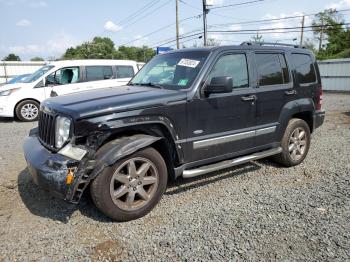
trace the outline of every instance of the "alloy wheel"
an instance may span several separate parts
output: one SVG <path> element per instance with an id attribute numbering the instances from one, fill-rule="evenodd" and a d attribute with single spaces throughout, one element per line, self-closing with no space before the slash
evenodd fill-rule
<path id="1" fill-rule="evenodd" d="M 36 105 L 35 105 L 31 103 L 26 103 L 28 104 L 23 105 L 21 109 L 21 114 L 23 118 L 27 120 L 31 120 L 35 119 L 38 115 L 39 110 Z"/>
<path id="2" fill-rule="evenodd" d="M 121 164 L 115 171 L 112 177 L 110 185 L 110 195 L 115 205 L 126 211 L 131 211 L 143 207 L 150 201 L 157 191 L 159 181 L 159 177 L 157 169 L 153 163 L 147 159 L 138 157 L 129 159 Z"/>
<path id="3" fill-rule="evenodd" d="M 304 155 L 306 150 L 307 142 L 307 136 L 306 132 L 303 128 L 299 127 L 292 132 L 292 133 L 290 137 L 289 142 L 288 148 L 290 156 L 292 160 L 297 161 L 301 159 Z"/>

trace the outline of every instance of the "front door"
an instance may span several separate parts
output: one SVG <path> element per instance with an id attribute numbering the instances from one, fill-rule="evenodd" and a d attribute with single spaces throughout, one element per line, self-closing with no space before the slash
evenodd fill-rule
<path id="1" fill-rule="evenodd" d="M 48 76 L 46 78 L 45 84 L 48 90 L 47 94 L 51 97 L 60 95 L 64 95 L 81 91 L 84 85 L 81 81 L 81 72 L 80 67 L 76 66 L 77 67 L 69 67 L 61 68 Z"/>
<path id="2" fill-rule="evenodd" d="M 211 94 L 208 96 L 201 94 L 188 103 L 188 124 L 187 157 L 188 161 L 195 161 L 204 159 L 221 158 L 253 147 L 255 119 L 255 90 L 251 86 L 249 73 L 248 58 L 246 53 L 224 53 L 219 56 L 210 71 L 206 79 L 205 84 L 210 83 L 211 78 L 222 76 L 233 77 L 233 91 L 229 93 L 215 94 Z"/>

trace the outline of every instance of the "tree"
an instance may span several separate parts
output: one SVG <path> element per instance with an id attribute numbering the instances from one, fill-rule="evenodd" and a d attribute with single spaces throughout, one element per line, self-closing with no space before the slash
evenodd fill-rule
<path id="1" fill-rule="evenodd" d="M 146 62 L 150 60 L 155 54 L 154 50 L 146 46 L 140 47 L 133 47 L 121 46 L 117 49 L 115 48 L 114 43 L 110 38 L 95 37 L 91 42 L 86 42 L 82 44 L 75 47 L 71 47 L 67 49 L 65 53 L 62 57 L 64 59 L 127 59 Z"/>
<path id="2" fill-rule="evenodd" d="M 39 56 L 35 57 L 34 57 L 29 60 L 31 61 L 43 61 L 45 60 L 41 57 L 37 57 Z"/>
<path id="3" fill-rule="evenodd" d="M 221 45 L 221 41 L 217 39 L 212 38 L 208 38 L 210 39 L 207 39 L 207 46 L 219 46 Z"/>
<path id="4" fill-rule="evenodd" d="M 2 61 L 21 61 L 20 57 L 14 54 L 15 53 L 10 53 L 8 56 L 4 57 Z"/>
<path id="5" fill-rule="evenodd" d="M 262 35 L 259 35 L 258 30 L 256 34 L 256 35 L 252 37 L 253 43 L 260 44 L 264 42 L 263 37 Z"/>
<path id="6" fill-rule="evenodd" d="M 318 59 L 338 58 L 347 57 L 349 56 L 350 48 L 350 29 L 344 27 L 344 21 L 342 16 L 334 9 L 328 9 L 324 11 L 319 13 L 318 13 L 312 23 L 314 35 L 319 42 L 319 51 L 317 55 Z M 328 40 L 326 44 L 324 44 L 324 40 Z"/>
<path id="7" fill-rule="evenodd" d="M 109 38 L 106 38 L 96 37 L 90 42 L 86 42 L 74 48 L 72 47 L 67 49 L 65 53 L 62 58 L 65 59 L 111 59 L 113 58 L 113 54 L 115 50 L 113 41 Z"/>

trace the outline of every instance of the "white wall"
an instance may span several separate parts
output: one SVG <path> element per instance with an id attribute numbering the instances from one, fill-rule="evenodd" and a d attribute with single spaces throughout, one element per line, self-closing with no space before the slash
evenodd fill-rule
<path id="1" fill-rule="evenodd" d="M 323 89 L 323 90 L 342 91 L 350 91 L 350 58 L 346 58 L 342 59 L 334 59 L 319 61 L 318 63 L 320 71 Z"/>
<path id="2" fill-rule="evenodd" d="M 5 83 L 12 79 L 14 77 L 18 75 L 25 74 L 33 73 L 47 63 L 45 62 L 26 62 L 22 61 L 18 62 L 12 61 L 1 61 L 0 64 L 0 84 Z"/>

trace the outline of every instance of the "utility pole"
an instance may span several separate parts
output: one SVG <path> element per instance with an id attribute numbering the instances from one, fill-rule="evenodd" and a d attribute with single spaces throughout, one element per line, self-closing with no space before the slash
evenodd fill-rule
<path id="1" fill-rule="evenodd" d="M 302 21 L 301 33 L 300 40 L 300 47 L 304 46 L 303 45 L 303 41 L 304 31 L 305 21 L 305 17 L 303 14 Z"/>
<path id="2" fill-rule="evenodd" d="M 322 47 L 323 35 L 323 31 L 324 23 L 323 16 L 321 19 L 321 27 L 320 36 L 319 47 L 319 51 L 321 51 Z"/>
<path id="3" fill-rule="evenodd" d="M 208 45 L 207 44 L 207 23 L 206 16 L 208 13 L 209 9 L 207 9 L 207 7 L 206 0 L 203 0 L 203 30 L 204 38 L 203 36 L 204 42 L 204 46 Z"/>
<path id="4" fill-rule="evenodd" d="M 176 45 L 178 50 L 180 48 L 179 41 L 179 12 L 178 1 L 180 0 L 175 0 L 176 2 Z"/>

